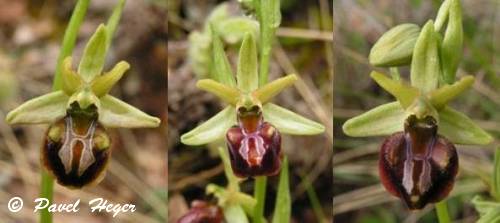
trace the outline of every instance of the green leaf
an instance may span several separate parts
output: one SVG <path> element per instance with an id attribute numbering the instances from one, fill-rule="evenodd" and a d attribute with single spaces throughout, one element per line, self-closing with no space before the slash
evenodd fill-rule
<path id="1" fill-rule="evenodd" d="M 500 207 L 500 203 L 486 200 L 483 196 L 477 195 L 471 200 L 471 202 L 477 211 L 479 212 L 480 216 L 486 215 L 487 213 L 492 211 L 494 209 L 499 209 Z"/>
<path id="2" fill-rule="evenodd" d="M 91 85 L 92 91 L 97 95 L 95 96 L 101 97 L 109 93 L 109 92 L 114 85 L 121 79 L 123 75 L 130 67 L 130 66 L 127 62 L 123 61 L 122 61 L 115 65 L 115 66 L 112 70 L 104 74 L 97 77 L 92 81 Z"/>
<path id="3" fill-rule="evenodd" d="M 450 84 L 454 82 L 457 69 L 459 64 L 462 57 L 463 38 L 462 15 L 460 0 L 451 0 L 449 14 L 448 24 L 445 33 L 441 48 L 441 58 L 443 73 L 443 79 L 446 83 Z"/>
<path id="4" fill-rule="evenodd" d="M 441 87 L 436 90 L 430 92 L 429 96 L 431 103 L 435 108 L 439 110 L 448 104 L 448 103 L 470 87 L 474 82 L 474 77 L 469 75 L 462 78 L 458 81 L 451 85 L 445 85 Z"/>
<path id="5" fill-rule="evenodd" d="M 83 84 L 83 80 L 82 79 L 77 73 L 73 71 L 71 66 L 72 64 L 72 58 L 70 57 L 66 57 L 68 58 L 65 58 L 62 64 L 62 74 L 61 72 L 62 78 L 62 89 L 67 95 L 71 95 L 77 91 L 81 88 Z"/>
<path id="6" fill-rule="evenodd" d="M 274 213 L 272 221 L 274 223 L 289 223 L 291 216 L 291 202 L 289 185 L 288 166 L 288 159 L 285 155 L 282 166 L 279 180 L 278 189 L 275 206 Z"/>
<path id="7" fill-rule="evenodd" d="M 452 142 L 456 144 L 481 145 L 485 145 L 490 143 L 493 139 L 489 134 L 478 126 L 470 119 L 465 115 L 449 107 L 444 107 L 439 113 L 439 123 L 438 132 Z"/>
<path id="8" fill-rule="evenodd" d="M 436 32 L 439 32 L 442 28 L 446 22 L 448 18 L 450 5 L 452 1 L 450 0 L 445 0 L 441 5 L 438 11 L 434 25 L 434 28 Z"/>
<path id="9" fill-rule="evenodd" d="M 69 98 L 62 90 L 60 90 L 37 97 L 26 102 L 21 105 L 7 114 L 6 119 L 7 123 L 12 124 L 31 124 L 52 123 L 62 118 L 66 115 L 66 108 L 67 102 Z"/>
<path id="10" fill-rule="evenodd" d="M 253 92 L 254 97 L 256 97 L 262 104 L 266 103 L 272 99 L 275 96 L 285 89 L 290 86 L 298 80 L 297 76 L 294 74 L 292 74 L 275 80 L 259 88 Z"/>
<path id="11" fill-rule="evenodd" d="M 492 210 L 483 216 L 480 217 L 476 223 L 487 223 L 500 222 L 500 208 L 497 208 Z"/>
<path id="12" fill-rule="evenodd" d="M 181 138 L 181 142 L 187 145 L 199 145 L 206 144 L 213 141 L 220 139 L 224 137 L 226 132 L 230 127 L 236 123 L 236 118 L 235 107 L 229 106 L 205 122 L 189 132 L 182 135 Z"/>
<path id="13" fill-rule="evenodd" d="M 128 104 L 110 95 L 105 95 L 100 99 L 101 105 L 99 109 L 99 122 L 106 127 L 115 128 L 151 128 L 156 127 L 160 124 L 160 120 L 156 117 L 151 116 Z"/>
<path id="14" fill-rule="evenodd" d="M 110 48 L 109 47 L 112 41 L 113 36 L 120 20 L 125 3 L 125 0 L 119 0 L 119 3 L 114 7 L 113 11 L 106 24 L 107 30 L 107 41 L 106 50 Z"/>
<path id="15" fill-rule="evenodd" d="M 205 79 L 197 81 L 196 86 L 199 88 L 209 92 L 217 96 L 218 97 L 222 100 L 232 105 L 236 105 L 238 101 L 240 94 L 239 90 L 235 88 L 225 85 L 210 79 Z"/>
<path id="16" fill-rule="evenodd" d="M 345 134 L 354 137 L 375 136 L 384 135 L 388 135 L 392 134 L 396 132 L 403 131 L 404 123 L 407 115 L 398 102 L 394 102 L 382 105 L 381 105 L 358 116 L 352 118 L 345 122 L 343 126 L 343 130 Z"/>
<path id="17" fill-rule="evenodd" d="M 270 103 L 268 103 L 263 106 L 263 115 L 265 120 L 269 122 L 273 125 L 280 131 L 287 134 L 298 135 L 313 135 L 322 133 L 325 129 L 325 127 L 319 123 L 315 122 L 293 112 L 277 105 Z"/>
<path id="18" fill-rule="evenodd" d="M 258 88 L 258 75 L 257 52 L 256 45 L 255 41 L 253 37 L 250 33 L 246 33 L 239 52 L 239 57 L 237 73 L 237 82 L 238 88 L 244 92 L 250 92 Z"/>
<path id="19" fill-rule="evenodd" d="M 212 31 L 212 47 L 213 63 L 215 72 L 214 77 L 215 75 L 215 80 L 221 83 L 232 87 L 236 87 L 236 82 L 229 63 L 228 59 L 226 55 L 221 41 L 216 31 Z"/>
<path id="20" fill-rule="evenodd" d="M 241 41 L 246 33 L 250 33 L 255 37 L 257 37 L 259 30 L 259 23 L 255 20 L 244 17 L 236 17 L 234 18 L 229 18 L 218 23 L 217 27 L 217 31 L 222 38 L 227 42 L 233 44 Z"/>
<path id="21" fill-rule="evenodd" d="M 411 67 L 411 84 L 415 87 L 426 93 L 437 88 L 441 70 L 440 69 L 438 45 L 438 39 L 437 35 L 434 30 L 433 22 L 429 20 L 423 28 L 417 40 L 413 53 Z"/>
<path id="22" fill-rule="evenodd" d="M 415 45 L 420 32 L 420 27 L 414 24 L 402 24 L 392 28 L 381 36 L 374 45 L 371 50 L 369 56 L 369 60 L 371 65 L 378 66 L 385 66 L 383 67 L 397 66 L 410 64 L 413 51 Z"/>
<path id="23" fill-rule="evenodd" d="M 78 72 L 81 76 L 85 82 L 90 83 L 96 76 L 100 75 L 104 65 L 107 48 L 107 31 L 105 26 L 102 23 L 90 39 L 85 48 L 78 68 Z"/>
<path id="24" fill-rule="evenodd" d="M 230 204 L 223 207 L 224 216 L 226 221 L 227 222 L 248 223 L 248 219 L 243 209 L 240 205 L 236 204 Z"/>
<path id="25" fill-rule="evenodd" d="M 494 197 L 498 200 L 500 200 L 500 147 L 499 147 L 495 150 L 494 165 L 492 180 L 493 179 L 492 193 Z"/>
<path id="26" fill-rule="evenodd" d="M 399 81 L 394 80 L 381 73 L 375 72 L 377 71 L 373 71 L 370 75 L 378 84 L 392 95 L 397 98 L 403 108 L 407 108 L 413 103 L 415 99 L 419 94 L 419 90 L 413 87 L 405 85 Z"/>

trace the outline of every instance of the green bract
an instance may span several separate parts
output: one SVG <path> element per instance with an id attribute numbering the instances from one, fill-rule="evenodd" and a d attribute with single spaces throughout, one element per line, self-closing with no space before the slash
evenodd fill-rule
<path id="1" fill-rule="evenodd" d="M 98 121 L 103 125 L 107 127 L 137 128 L 142 127 L 155 127 L 159 125 L 160 121 L 158 118 L 150 116 L 130 105 L 108 94 L 111 89 L 131 66 L 126 62 L 122 61 L 117 64 L 108 72 L 101 74 L 104 64 L 106 52 L 109 45 L 108 31 L 105 25 L 100 25 L 85 47 L 83 55 L 78 67 L 78 72 L 72 69 L 72 61 L 71 57 L 65 58 L 62 65 L 62 89 L 51 93 L 46 94 L 30 100 L 21 105 L 12 111 L 7 115 L 6 119 L 9 124 L 29 124 L 52 123 L 64 117 L 72 104 L 77 103 L 81 109 L 85 109 L 91 106 L 96 106 L 98 113 Z"/>
<path id="2" fill-rule="evenodd" d="M 249 108 L 255 105 L 261 107 L 263 111 L 264 119 L 272 124 L 279 130 L 285 133 L 300 135 L 309 135 L 318 134 L 324 131 L 324 126 L 301 116 L 291 111 L 268 102 L 277 94 L 287 87 L 292 85 L 298 78 L 296 75 L 292 74 L 278 79 L 259 87 L 259 72 L 257 66 L 257 52 L 255 40 L 253 34 L 247 33 L 244 38 L 240 49 L 236 80 L 235 79 L 219 38 L 217 32 L 212 32 L 213 46 L 214 69 L 215 71 L 214 80 L 208 79 L 198 80 L 197 87 L 212 93 L 219 97 L 223 101 L 229 104 L 227 107 L 213 117 L 189 132 L 181 136 L 181 142 L 190 145 L 199 145 L 208 143 L 223 138 L 228 128 L 236 123 L 236 108 L 241 106 Z"/>
<path id="3" fill-rule="evenodd" d="M 459 0 L 446 0 L 441 7 L 435 25 L 430 19 L 419 32 L 417 25 L 405 24 L 395 27 L 382 36 L 372 49 L 370 56 L 370 63 L 377 65 L 386 66 L 403 65 L 409 62 L 409 52 L 411 52 L 411 63 L 410 84 L 400 80 L 397 75 L 393 79 L 381 73 L 374 72 L 370 75 L 375 82 L 396 98 L 398 102 L 394 102 L 382 105 L 349 120 L 344 124 L 343 129 L 347 135 L 359 137 L 366 136 L 389 135 L 403 130 L 404 120 L 410 115 L 415 115 L 420 118 L 431 116 L 438 121 L 438 132 L 455 144 L 476 144 L 483 145 L 492 142 L 492 137 L 478 126 L 464 114 L 451 108 L 447 104 L 469 88 L 474 83 L 474 77 L 466 76 L 455 82 L 455 74 L 461 57 L 462 43 L 462 35 L 461 12 Z M 439 32 L 444 25 L 448 21 L 443 41 Z M 398 68 L 392 68 L 396 73 Z M 414 38 L 418 33 L 418 38 Z"/>

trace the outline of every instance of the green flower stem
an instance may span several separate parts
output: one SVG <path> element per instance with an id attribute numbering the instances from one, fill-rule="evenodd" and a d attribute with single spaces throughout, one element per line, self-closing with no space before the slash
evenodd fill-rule
<path id="1" fill-rule="evenodd" d="M 435 206 L 437 214 L 438 220 L 439 223 L 450 223 L 451 221 L 449 216 L 447 204 L 446 200 L 445 200 L 436 204 Z"/>
<path id="2" fill-rule="evenodd" d="M 255 198 L 257 202 L 254 209 L 253 218 L 253 223 L 262 223 L 264 211 L 265 201 L 267 178 L 266 176 L 255 177 L 254 192 L 254 198 Z"/>
<path id="3" fill-rule="evenodd" d="M 52 90 L 55 91 L 62 89 L 62 80 L 61 76 L 62 72 L 62 62 L 66 57 L 71 55 L 76 42 L 78 32 L 81 24 L 84 18 L 89 4 L 89 0 L 79 0 L 76 5 L 67 28 L 64 35 L 62 46 L 57 62 L 56 70 L 53 82 Z M 53 195 L 53 191 L 54 179 L 46 171 L 42 169 L 41 176 L 41 189 L 40 196 L 49 200 L 49 203 L 52 203 Z M 40 223 L 52 223 L 52 213 L 48 212 L 48 209 L 43 209 L 40 213 Z"/>

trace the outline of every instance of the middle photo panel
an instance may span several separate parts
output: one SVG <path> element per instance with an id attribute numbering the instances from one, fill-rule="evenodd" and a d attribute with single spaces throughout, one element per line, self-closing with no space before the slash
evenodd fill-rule
<path id="1" fill-rule="evenodd" d="M 332 169 L 331 165 L 333 141 L 332 101 L 333 97 L 332 6 L 326 1 L 297 2 L 263 1 L 229 1 L 220 3 L 172 0 L 169 8 L 168 77 L 168 100 L 169 200 L 169 222 L 185 223 L 203 219 L 215 222 L 332 222 Z"/>

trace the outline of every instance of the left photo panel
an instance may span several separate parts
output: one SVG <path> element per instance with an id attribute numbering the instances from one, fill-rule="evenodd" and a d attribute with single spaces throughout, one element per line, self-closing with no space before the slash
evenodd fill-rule
<path id="1" fill-rule="evenodd" d="M 42 223 L 63 222 L 125 222 L 158 223 L 167 221 L 167 45 L 166 1 L 87 0 L 67 1 L 10 1 L 0 0 L 0 216 L 1 222 L 38 222 Z"/>

